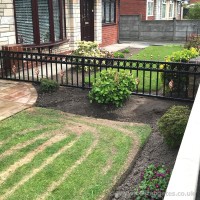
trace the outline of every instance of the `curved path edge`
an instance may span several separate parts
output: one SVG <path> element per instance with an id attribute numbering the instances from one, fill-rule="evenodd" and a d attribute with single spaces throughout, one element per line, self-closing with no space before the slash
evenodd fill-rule
<path id="1" fill-rule="evenodd" d="M 4 80 L 0 79 L 0 121 L 5 119 L 17 113 L 30 107 L 34 105 L 37 99 L 38 95 L 36 90 L 32 84 L 30 83 L 12 81 L 8 80 Z"/>

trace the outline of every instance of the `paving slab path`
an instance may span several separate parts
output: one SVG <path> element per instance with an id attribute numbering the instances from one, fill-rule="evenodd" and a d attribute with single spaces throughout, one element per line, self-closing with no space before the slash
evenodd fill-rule
<path id="1" fill-rule="evenodd" d="M 37 99 L 37 93 L 34 87 L 29 83 L 20 82 L 5 80 L 0 80 L 0 121 L 9 117 L 21 111 L 34 105 Z"/>

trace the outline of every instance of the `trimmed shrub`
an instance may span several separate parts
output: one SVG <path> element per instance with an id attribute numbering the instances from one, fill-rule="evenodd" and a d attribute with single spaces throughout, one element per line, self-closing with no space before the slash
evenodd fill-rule
<path id="1" fill-rule="evenodd" d="M 162 200 L 164 197 L 165 192 L 167 188 L 171 174 L 170 170 L 167 169 L 164 165 L 158 166 L 151 164 L 142 172 L 140 177 L 141 179 L 141 181 L 137 188 L 134 192 L 134 200 Z"/>
<path id="2" fill-rule="evenodd" d="M 166 142 L 170 147 L 175 148 L 180 146 L 185 130 L 188 120 L 190 113 L 190 111 L 188 107 L 186 106 L 173 106 L 159 119 L 158 124 L 158 128 L 161 134 L 163 135 Z"/>
<path id="3" fill-rule="evenodd" d="M 92 90 L 89 93 L 89 98 L 91 103 L 96 102 L 102 104 L 112 104 L 118 107 L 122 106 L 123 102 L 129 97 L 131 93 L 135 88 L 135 83 L 133 75 L 129 72 L 124 71 L 118 71 L 114 69 L 110 69 L 106 70 L 103 70 L 93 84 Z"/>
<path id="4" fill-rule="evenodd" d="M 41 79 L 40 87 L 40 91 L 43 92 L 47 93 L 50 92 L 54 92 L 58 90 L 59 86 L 59 85 L 56 81 L 49 79 Z"/>

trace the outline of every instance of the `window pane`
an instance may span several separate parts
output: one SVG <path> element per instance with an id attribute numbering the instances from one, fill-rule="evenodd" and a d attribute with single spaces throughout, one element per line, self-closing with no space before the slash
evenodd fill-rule
<path id="1" fill-rule="evenodd" d="M 116 10 L 115 12 L 116 8 L 116 0 L 102 0 L 102 23 L 114 23 L 116 19 L 115 20 Z"/>
<path id="2" fill-rule="evenodd" d="M 63 34 L 63 38 L 60 39 L 62 39 L 66 37 L 66 28 L 65 21 L 66 23 L 65 18 L 65 1 L 64 0 L 60 1 L 62 2 L 62 11 L 63 9 L 62 16 L 62 20 L 63 18 L 62 22 L 63 22 L 62 26 Z"/>
<path id="3" fill-rule="evenodd" d="M 148 14 L 150 16 L 154 15 L 153 14 L 153 8 L 154 4 L 152 0 L 148 0 L 148 5 L 147 3 L 148 9 L 147 15 Z"/>
<path id="4" fill-rule="evenodd" d="M 162 18 L 165 18 L 166 16 L 166 4 L 167 3 L 163 2 L 162 7 Z"/>
<path id="5" fill-rule="evenodd" d="M 115 21 L 115 3 L 113 2 L 111 2 L 111 22 L 114 23 Z"/>
<path id="6" fill-rule="evenodd" d="M 49 18 L 49 9 L 48 0 L 38 0 L 38 11 L 39 25 L 40 37 L 40 41 L 41 43 L 45 43 L 50 41 L 50 28 L 49 23 L 50 25 Z"/>
<path id="7" fill-rule="evenodd" d="M 174 2 L 171 0 L 170 1 L 169 13 L 169 17 L 173 17 L 174 13 Z"/>
<path id="8" fill-rule="evenodd" d="M 110 3 L 108 2 L 104 3 L 106 4 L 106 11 L 105 22 L 108 23 L 110 22 Z"/>
<path id="9" fill-rule="evenodd" d="M 60 17 L 59 4 L 59 0 L 53 0 L 53 11 L 54 25 L 54 29 L 55 41 L 58 41 L 60 38 Z"/>
<path id="10" fill-rule="evenodd" d="M 31 0 L 15 0 L 15 4 L 16 20 L 17 29 L 18 41 L 17 41 L 18 43 L 29 44 L 33 44 L 34 42 L 33 30 L 32 15 L 32 7 Z"/>
<path id="11" fill-rule="evenodd" d="M 105 11 L 104 13 L 105 5 L 103 1 L 102 4 L 102 22 L 105 23 Z"/>

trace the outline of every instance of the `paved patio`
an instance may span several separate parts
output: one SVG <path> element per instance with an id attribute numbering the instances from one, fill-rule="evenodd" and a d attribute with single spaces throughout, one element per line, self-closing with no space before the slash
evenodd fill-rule
<path id="1" fill-rule="evenodd" d="M 33 106 L 37 99 L 37 93 L 34 87 L 29 83 L 20 82 L 4 80 L 0 80 L 0 121 L 9 117 L 19 112 L 32 106 Z"/>

